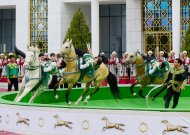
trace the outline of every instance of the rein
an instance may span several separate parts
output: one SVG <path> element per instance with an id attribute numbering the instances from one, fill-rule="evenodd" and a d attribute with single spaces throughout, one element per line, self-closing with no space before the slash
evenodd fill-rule
<path id="1" fill-rule="evenodd" d="M 70 57 L 66 57 L 66 61 L 68 62 L 72 62 L 74 60 L 78 59 L 78 56 L 74 58 Z"/>

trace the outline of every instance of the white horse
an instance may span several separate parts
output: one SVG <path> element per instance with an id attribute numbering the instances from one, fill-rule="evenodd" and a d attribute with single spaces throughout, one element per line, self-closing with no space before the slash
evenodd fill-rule
<path id="1" fill-rule="evenodd" d="M 29 103 L 33 102 L 34 98 L 40 94 L 43 90 L 44 87 L 40 87 L 42 83 L 42 75 L 40 63 L 39 56 L 40 51 L 39 50 L 37 47 L 29 47 L 27 51 L 24 66 L 28 68 L 27 69 L 23 78 L 22 81 L 21 85 L 20 85 L 18 93 L 15 99 L 15 102 L 18 102 L 22 100 L 29 92 L 34 91 L 34 93 L 32 97 L 30 98 Z M 51 80 L 51 76 L 48 81 L 48 85 L 49 84 Z"/>

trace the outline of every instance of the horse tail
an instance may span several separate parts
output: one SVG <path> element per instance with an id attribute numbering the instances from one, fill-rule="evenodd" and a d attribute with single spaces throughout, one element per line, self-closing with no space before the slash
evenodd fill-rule
<path id="1" fill-rule="evenodd" d="M 131 94 L 134 96 L 137 94 L 135 93 L 134 92 L 134 86 L 138 84 L 136 83 L 135 83 L 131 85 L 130 90 Z"/>
<path id="2" fill-rule="evenodd" d="M 120 92 L 117 84 L 117 80 L 116 76 L 109 71 L 109 73 L 107 77 L 107 81 L 110 87 L 111 92 L 115 99 L 120 98 L 119 93 L 120 95 Z"/>

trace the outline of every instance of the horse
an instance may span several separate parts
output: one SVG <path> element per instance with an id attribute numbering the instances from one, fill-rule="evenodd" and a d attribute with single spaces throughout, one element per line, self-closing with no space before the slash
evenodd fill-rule
<path id="1" fill-rule="evenodd" d="M 102 132 L 106 130 L 104 129 L 107 129 L 114 128 L 122 131 L 126 130 L 120 127 L 125 126 L 124 124 L 120 123 L 113 123 L 109 121 L 107 117 L 104 117 L 100 120 L 104 120 L 106 124 L 106 125 L 107 126 L 103 127 Z"/>
<path id="2" fill-rule="evenodd" d="M 42 73 L 41 69 L 40 62 L 39 58 L 38 58 L 40 51 L 37 47 L 28 47 L 26 54 L 25 62 L 24 63 L 24 67 L 27 67 L 27 69 L 24 76 L 22 80 L 22 82 L 19 88 L 19 90 L 17 96 L 16 96 L 14 101 L 17 102 L 21 101 L 30 91 L 34 92 L 32 97 L 30 98 L 29 103 L 33 102 L 34 98 L 40 94 L 43 90 L 44 87 L 40 87 L 42 83 Z M 49 84 L 51 80 L 51 75 L 48 81 Z"/>
<path id="3" fill-rule="evenodd" d="M 161 123 L 165 123 L 166 125 L 166 129 L 164 129 L 162 134 L 164 135 L 167 133 L 165 132 L 176 131 L 181 132 L 187 134 L 189 134 L 187 133 L 189 132 L 182 129 L 187 128 L 189 127 L 177 125 L 175 126 L 171 124 L 169 124 L 171 123 L 167 121 L 169 120 L 162 120 Z"/>
<path id="4" fill-rule="evenodd" d="M 63 76 L 61 80 L 55 85 L 54 92 L 56 97 L 58 97 L 57 94 L 56 88 L 60 85 L 67 83 L 68 85 L 65 96 L 66 102 L 67 104 L 71 104 L 71 102 L 69 100 L 69 95 L 72 88 L 75 83 L 79 81 L 81 75 L 81 71 L 78 68 L 78 57 L 76 54 L 74 47 L 72 43 L 72 40 L 66 40 L 63 44 L 61 48 L 61 51 L 65 57 L 65 61 L 67 66 L 64 69 Z M 117 85 L 117 81 L 116 76 L 111 73 L 108 69 L 104 63 L 101 63 L 99 67 L 95 72 L 93 77 L 87 76 L 89 75 L 84 75 L 83 79 L 79 82 L 84 83 L 85 83 L 85 88 L 82 94 L 74 104 L 75 105 L 77 106 L 82 100 L 84 96 L 85 96 L 89 89 L 89 87 L 92 81 L 94 81 L 94 90 L 85 98 L 84 103 L 85 104 L 87 104 L 91 96 L 95 94 L 98 90 L 100 85 L 103 80 L 107 79 L 109 86 L 110 84 L 110 89 L 112 93 L 115 98 L 119 98 L 119 89 Z"/>
<path id="5" fill-rule="evenodd" d="M 57 121 L 58 122 L 54 125 L 54 129 L 59 126 L 64 126 L 70 129 L 72 129 L 71 124 L 73 124 L 73 123 L 69 121 L 65 121 L 61 119 L 59 115 L 55 115 L 53 116 Z"/>
<path id="6" fill-rule="evenodd" d="M 135 96 L 136 94 L 133 89 L 135 85 L 140 84 L 141 84 L 141 86 L 139 90 L 139 93 L 140 97 L 145 98 L 145 97 L 142 93 L 146 86 L 152 83 L 153 84 L 162 84 L 164 81 L 167 75 L 167 72 L 166 74 L 165 72 L 163 77 L 157 76 L 154 77 L 145 72 L 146 67 L 146 63 L 142 55 L 138 52 L 131 52 L 125 60 L 126 65 L 127 64 L 131 64 L 136 66 L 135 67 L 137 79 L 135 83 L 131 85 L 130 90 L 132 95 Z M 161 89 L 165 89 L 165 87 L 164 87 Z"/>

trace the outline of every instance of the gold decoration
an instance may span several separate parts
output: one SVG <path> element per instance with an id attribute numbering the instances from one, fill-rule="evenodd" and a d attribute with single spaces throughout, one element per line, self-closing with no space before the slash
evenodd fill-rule
<path id="1" fill-rule="evenodd" d="M 22 117 L 21 118 L 20 113 L 17 112 L 16 114 L 18 117 L 18 121 L 17 119 L 16 125 L 18 125 L 18 123 L 23 123 L 27 125 L 28 127 L 29 125 L 28 121 L 31 121 L 27 118 Z"/>
<path id="2" fill-rule="evenodd" d="M 40 117 L 38 121 L 38 125 L 39 127 L 43 127 L 45 123 L 44 119 L 41 117 Z"/>
<path id="3" fill-rule="evenodd" d="M 147 123 L 143 122 L 141 123 L 140 123 L 139 127 L 139 131 L 143 133 L 147 132 L 148 128 L 148 127 Z"/>
<path id="4" fill-rule="evenodd" d="M 56 118 L 57 122 L 54 126 L 54 130 L 57 126 L 64 126 L 70 129 L 71 129 L 73 128 L 69 125 L 74 124 L 72 122 L 68 121 L 63 121 L 60 117 L 59 115 L 55 115 L 52 117 Z"/>
<path id="5" fill-rule="evenodd" d="M 84 130 L 88 130 L 90 126 L 89 121 L 85 120 L 83 121 L 82 122 L 82 127 Z"/>
<path id="6" fill-rule="evenodd" d="M 163 135 L 167 133 L 165 132 L 175 131 L 182 132 L 186 134 L 188 134 L 188 131 L 182 130 L 185 128 L 189 128 L 187 126 L 183 126 L 177 125 L 175 126 L 170 123 L 166 120 L 163 120 L 160 122 L 166 124 L 166 129 L 164 129 L 162 135 L 163 133 Z"/>
<path id="7" fill-rule="evenodd" d="M 9 124 L 10 120 L 10 119 L 9 115 L 6 115 L 5 120 L 6 124 Z"/>
<path id="8" fill-rule="evenodd" d="M 106 124 L 106 125 L 107 126 L 103 127 L 102 132 L 106 130 L 104 129 L 108 129 L 113 128 L 123 131 L 126 130 L 120 127 L 122 126 L 126 126 L 124 124 L 120 123 L 111 123 L 108 119 L 107 117 L 104 117 L 100 120 L 104 120 Z"/>

